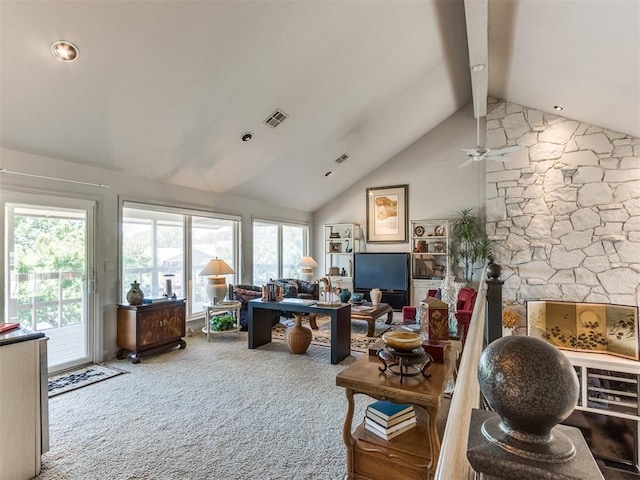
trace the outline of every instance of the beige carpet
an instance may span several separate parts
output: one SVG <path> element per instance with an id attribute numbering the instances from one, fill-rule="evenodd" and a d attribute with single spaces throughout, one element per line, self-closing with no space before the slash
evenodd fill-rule
<path id="1" fill-rule="evenodd" d="M 247 334 L 236 335 L 215 336 L 208 344 L 205 336 L 198 334 L 188 338 L 186 350 L 174 350 L 146 358 L 136 366 L 124 360 L 105 363 L 124 369 L 129 373 L 54 397 L 50 401 L 50 452 L 43 454 L 41 480 L 171 480 L 175 479 L 214 480 L 221 479 L 260 480 L 343 480 L 345 472 L 345 449 L 342 439 L 343 422 L 347 407 L 344 390 L 334 385 L 337 373 L 356 359 L 353 355 L 338 365 L 330 365 L 330 349 L 311 345 L 305 355 L 290 355 L 284 342 L 276 341 L 254 350 L 247 349 Z M 356 398 L 356 420 L 363 418 L 365 406 L 373 400 L 359 394 Z"/>
<path id="2" fill-rule="evenodd" d="M 386 325 L 387 314 L 376 320 L 376 328 L 373 338 L 366 335 L 368 326 L 367 322 L 363 320 L 351 320 L 351 348 L 352 352 L 366 353 L 370 345 L 379 341 L 382 334 L 388 331 L 392 331 L 401 325 L 397 312 L 394 312 L 394 319 L 390 325 Z M 316 322 L 318 327 L 317 331 L 312 329 L 312 344 L 326 347 L 330 347 L 331 335 L 330 316 L 318 316 Z M 272 338 L 279 339 L 284 339 L 284 334 L 286 327 L 294 324 L 294 320 L 282 317 L 280 323 L 274 327 L 272 334 Z M 306 317 L 303 321 L 303 325 L 309 327 Z"/>

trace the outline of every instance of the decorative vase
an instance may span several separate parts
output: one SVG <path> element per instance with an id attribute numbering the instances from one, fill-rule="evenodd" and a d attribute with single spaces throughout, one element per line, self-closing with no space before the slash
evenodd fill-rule
<path id="1" fill-rule="evenodd" d="M 347 303 L 351 297 L 351 293 L 347 288 L 343 288 L 341 291 L 339 296 L 342 303 Z"/>
<path id="2" fill-rule="evenodd" d="M 302 354 L 306 352 L 312 340 L 312 333 L 310 329 L 301 325 L 302 319 L 302 314 L 298 313 L 294 313 L 294 325 L 286 329 L 285 334 L 285 341 L 291 354 Z"/>
<path id="3" fill-rule="evenodd" d="M 353 265 L 352 260 L 349 260 L 348 263 L 348 276 L 351 277 L 353 276 Z"/>
<path id="4" fill-rule="evenodd" d="M 370 291 L 370 296 L 372 304 L 376 306 L 380 304 L 382 296 L 382 293 L 380 289 L 376 288 L 375 288 Z"/>
<path id="5" fill-rule="evenodd" d="M 435 252 L 436 253 L 443 253 L 444 251 L 444 242 L 438 241 L 435 242 L 433 244 Z"/>
<path id="6" fill-rule="evenodd" d="M 134 281 L 131 285 L 130 289 L 126 295 L 127 302 L 131 305 L 140 305 L 143 303 L 144 295 L 137 281 Z"/>

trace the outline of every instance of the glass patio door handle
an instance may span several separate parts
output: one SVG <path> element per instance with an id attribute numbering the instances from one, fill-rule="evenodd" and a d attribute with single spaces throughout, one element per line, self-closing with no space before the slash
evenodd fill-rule
<path id="1" fill-rule="evenodd" d="M 87 281 L 87 293 L 90 294 L 95 294 L 96 292 L 96 282 L 95 278 L 92 278 Z"/>

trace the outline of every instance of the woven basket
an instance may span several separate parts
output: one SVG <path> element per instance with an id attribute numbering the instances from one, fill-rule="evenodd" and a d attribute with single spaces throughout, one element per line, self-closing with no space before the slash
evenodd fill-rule
<path id="1" fill-rule="evenodd" d="M 312 333 L 310 329 L 301 325 L 302 318 L 302 314 L 294 314 L 295 322 L 294 326 L 288 327 L 285 332 L 285 341 L 289 350 L 293 354 L 302 354 L 306 352 L 312 340 Z"/>

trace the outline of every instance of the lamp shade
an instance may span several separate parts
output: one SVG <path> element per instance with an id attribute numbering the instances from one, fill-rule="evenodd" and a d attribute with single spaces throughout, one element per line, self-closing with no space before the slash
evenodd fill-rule
<path id="1" fill-rule="evenodd" d="M 303 256 L 296 266 L 298 267 L 307 268 L 312 268 L 317 267 L 320 265 L 310 256 Z"/>
<path id="2" fill-rule="evenodd" d="M 224 260 L 215 258 L 209 261 L 202 271 L 198 275 L 222 275 L 231 274 L 235 272 Z"/>
<path id="3" fill-rule="evenodd" d="M 317 262 L 310 256 L 303 256 L 296 266 L 301 268 L 301 272 L 300 277 L 303 280 L 311 282 L 313 279 L 313 275 L 312 268 L 319 266 Z"/>
<path id="4" fill-rule="evenodd" d="M 223 260 L 215 258 L 209 261 L 199 275 L 209 275 L 207 287 L 207 294 L 211 303 L 216 304 L 223 301 L 227 292 L 227 288 L 225 278 L 218 275 L 234 274 L 234 270 Z"/>

